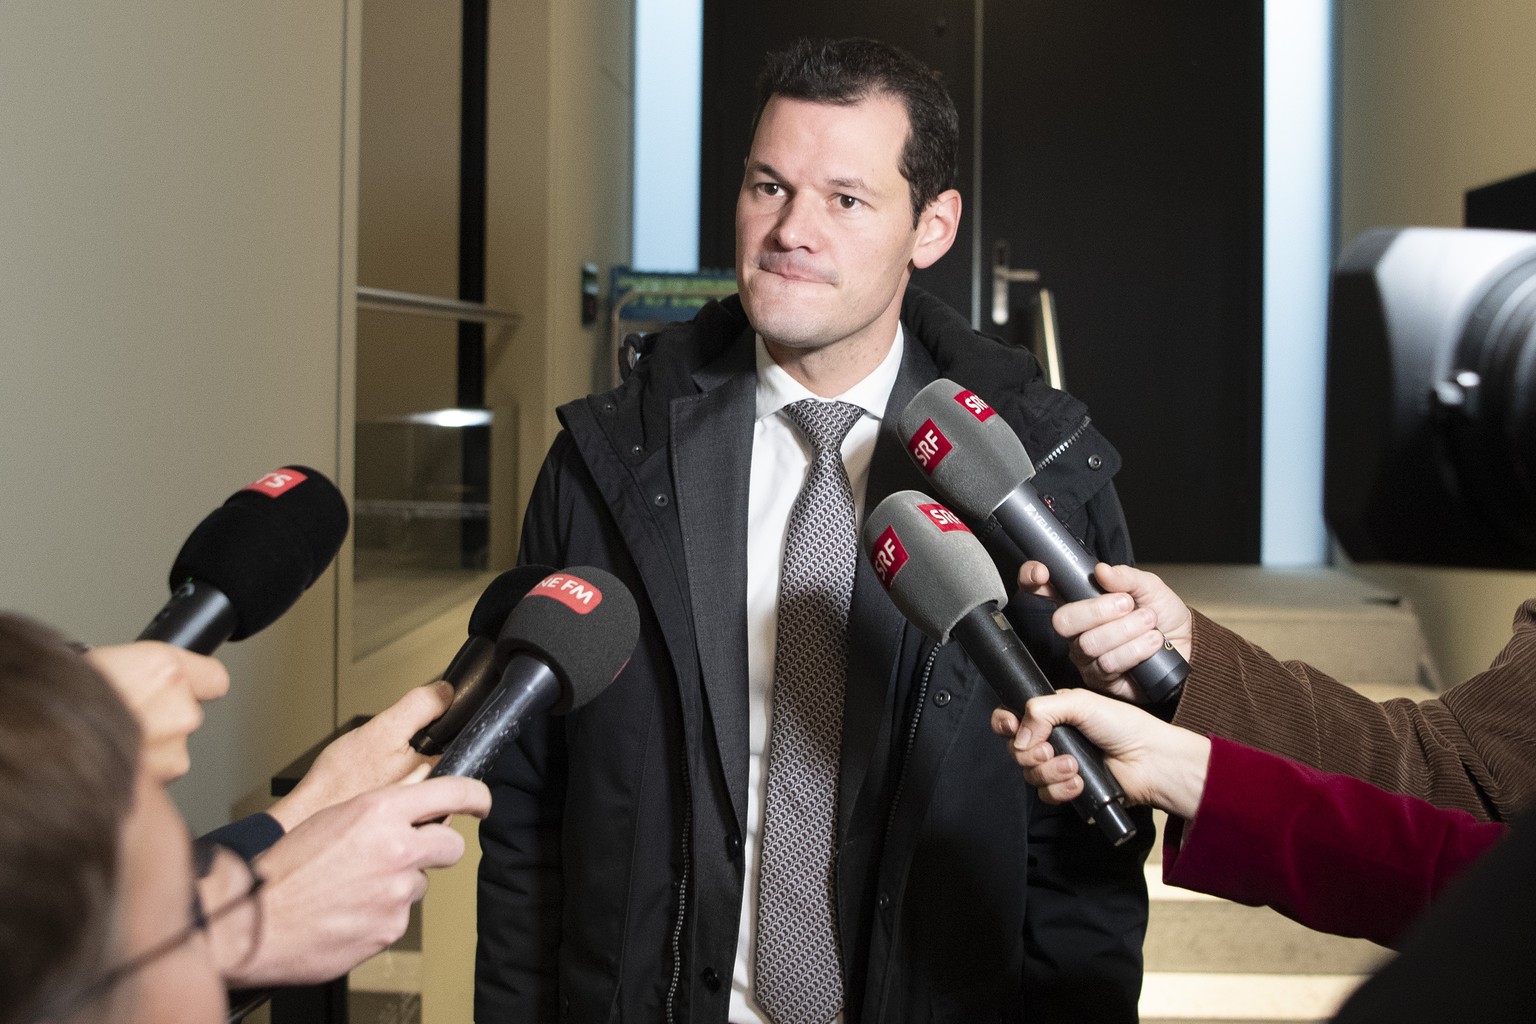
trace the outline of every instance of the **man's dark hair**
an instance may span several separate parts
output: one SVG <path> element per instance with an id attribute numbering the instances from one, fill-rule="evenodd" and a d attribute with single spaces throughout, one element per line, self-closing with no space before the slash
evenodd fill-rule
<path id="1" fill-rule="evenodd" d="M 957 171 L 959 131 L 957 110 L 934 71 L 901 49 L 869 38 L 853 38 L 838 40 L 799 40 L 786 50 L 769 54 L 758 82 L 758 104 L 753 123 L 754 129 L 769 99 L 775 96 L 826 104 L 852 105 L 879 94 L 902 101 L 909 119 L 909 132 L 900 157 L 900 171 L 908 181 L 915 228 L 922 211 L 942 192 L 952 187 Z"/>
<path id="2" fill-rule="evenodd" d="M 119 836 L 133 803 L 139 739 L 136 721 L 108 683 L 55 632 L 19 616 L 0 612 L 0 1022 L 29 1021 L 61 1004 L 104 971 L 115 943 L 120 882 Z"/>

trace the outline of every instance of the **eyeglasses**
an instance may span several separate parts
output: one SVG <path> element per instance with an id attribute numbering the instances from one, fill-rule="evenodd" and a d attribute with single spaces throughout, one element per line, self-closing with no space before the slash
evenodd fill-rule
<path id="1" fill-rule="evenodd" d="M 223 947 L 227 944 L 227 954 L 219 956 L 221 962 L 236 964 L 248 959 L 259 946 L 262 928 L 261 901 L 256 898 L 266 881 L 245 858 L 222 846 L 198 844 L 194 846 L 193 868 L 195 878 L 191 893 L 190 924 L 112 968 L 49 1010 L 41 1019 L 67 1018 L 105 995 L 124 979 L 180 948 L 200 932 L 206 932 Z M 205 908 L 197 883 L 212 874 L 215 861 L 227 861 L 246 876 L 235 895 L 212 909 Z M 250 914 L 237 919 L 236 912 L 248 905 Z M 227 919 L 230 927 L 213 930 L 213 925 Z"/>

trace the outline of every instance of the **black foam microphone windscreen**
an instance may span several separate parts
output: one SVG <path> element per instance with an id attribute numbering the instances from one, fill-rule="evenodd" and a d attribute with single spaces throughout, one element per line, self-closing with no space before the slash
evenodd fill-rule
<path id="1" fill-rule="evenodd" d="M 506 663 L 497 653 L 497 640 L 512 610 L 532 587 L 554 571 L 553 567 L 532 564 L 514 567 L 501 573 L 486 587 L 471 613 L 468 624 L 468 636 L 441 676 L 454 690 L 452 701 L 443 714 L 416 733 L 410 740 L 412 748 L 429 756 L 441 753 L 473 717 L 500 679 Z"/>
<path id="2" fill-rule="evenodd" d="M 607 687 L 628 662 L 638 637 L 639 619 L 634 599 L 622 582 L 604 570 L 589 566 L 576 566 L 552 573 L 534 585 L 508 616 L 498 640 L 498 651 L 510 655 L 529 653 L 550 665 L 563 685 L 560 698 L 549 710 L 562 714 L 583 705 Z"/>
<path id="3" fill-rule="evenodd" d="M 584 705 L 604 690 L 628 663 L 638 637 L 639 617 L 633 597 L 618 578 L 596 567 L 576 566 L 553 573 L 536 583 L 510 613 L 497 641 L 497 651 L 507 659 L 499 685 L 435 764 L 431 774 L 481 777 L 504 746 L 514 738 L 529 719 L 544 711 L 561 715 Z"/>
<path id="4" fill-rule="evenodd" d="M 1000 610 L 1007 598 L 991 558 L 960 517 L 921 491 L 901 491 L 889 496 L 866 516 L 862 537 L 877 576 L 903 615 L 940 644 L 956 639 L 1006 706 L 1021 715 L 1029 699 L 1055 691 Z M 1072 803 L 1084 820 L 1095 825 L 1117 847 L 1136 834 L 1136 826 L 1126 809 L 1124 792 L 1104 764 L 1100 752 L 1072 726 L 1057 726 L 1049 737 L 1056 751 L 1076 757 L 1085 789 Z"/>
<path id="5" fill-rule="evenodd" d="M 207 654 L 225 639 L 242 640 L 265 628 L 286 612 L 329 566 L 346 535 L 350 521 L 344 497 L 324 475 L 307 466 L 293 465 L 277 469 L 235 493 L 196 526 L 179 551 L 168 574 L 172 597 L 139 638 L 158 639 Z"/>

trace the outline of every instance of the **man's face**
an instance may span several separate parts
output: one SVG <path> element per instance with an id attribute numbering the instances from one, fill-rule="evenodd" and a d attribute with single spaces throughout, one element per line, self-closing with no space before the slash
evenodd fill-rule
<path id="1" fill-rule="evenodd" d="M 814 351 L 833 352 L 873 369 L 894 338 L 903 293 L 913 265 L 927 266 L 948 248 L 948 240 L 934 253 L 927 211 L 914 228 L 908 183 L 898 166 L 910 125 L 901 101 L 881 94 L 852 105 L 824 104 L 775 96 L 768 101 L 757 126 L 738 200 L 736 218 L 738 288 L 748 318 L 779 362 L 801 359 Z"/>

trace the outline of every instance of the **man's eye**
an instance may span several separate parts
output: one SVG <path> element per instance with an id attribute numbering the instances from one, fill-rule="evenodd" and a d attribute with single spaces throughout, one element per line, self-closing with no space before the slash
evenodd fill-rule
<path id="1" fill-rule="evenodd" d="M 852 196 L 846 195 L 838 195 L 837 202 L 840 209 L 847 211 L 858 209 L 863 205 L 862 200 Z"/>
<path id="2" fill-rule="evenodd" d="M 763 182 L 757 184 L 755 187 L 759 194 L 768 197 L 777 197 L 783 194 L 783 188 L 776 183 L 772 182 Z"/>

